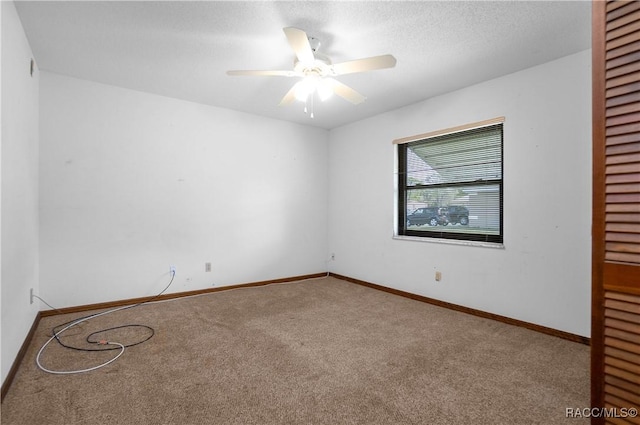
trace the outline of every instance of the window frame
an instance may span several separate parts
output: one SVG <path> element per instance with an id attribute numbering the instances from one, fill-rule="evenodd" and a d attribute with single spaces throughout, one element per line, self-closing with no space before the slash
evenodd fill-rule
<path id="1" fill-rule="evenodd" d="M 400 239 L 420 240 L 432 242 L 439 242 L 496 247 L 504 247 L 504 120 L 504 116 L 493 119 L 399 139 L 392 141 L 396 146 L 395 151 L 395 159 L 396 195 L 394 200 L 395 204 L 395 210 L 394 237 Z M 461 181 L 457 182 L 407 186 L 407 151 L 410 146 L 429 139 L 457 133 L 462 134 L 469 131 L 500 125 L 500 178 L 496 179 L 477 181 Z M 464 187 L 470 186 L 498 186 L 499 196 L 499 234 L 452 232 L 440 229 L 432 231 L 428 230 L 413 230 L 407 228 L 407 195 L 410 190 Z"/>

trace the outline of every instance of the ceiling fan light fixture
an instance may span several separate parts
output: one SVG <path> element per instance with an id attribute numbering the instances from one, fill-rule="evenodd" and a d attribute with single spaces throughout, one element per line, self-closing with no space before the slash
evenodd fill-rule
<path id="1" fill-rule="evenodd" d="M 295 84 L 294 93 L 296 99 L 302 102 L 306 102 L 310 96 L 313 96 L 316 92 L 321 101 L 324 101 L 331 97 L 333 93 L 333 87 L 328 82 L 328 81 L 316 75 L 308 75 L 302 79 L 302 80 Z"/>
<path id="2" fill-rule="evenodd" d="M 302 79 L 302 80 L 295 84 L 294 93 L 296 99 L 302 102 L 306 102 L 309 96 L 312 95 L 316 88 L 316 83 L 310 77 L 306 77 Z"/>
<path id="3" fill-rule="evenodd" d="M 334 92 L 333 88 L 330 84 L 327 79 L 321 79 L 318 84 L 316 89 L 319 97 L 321 101 L 325 101 L 332 97 L 332 96 Z"/>

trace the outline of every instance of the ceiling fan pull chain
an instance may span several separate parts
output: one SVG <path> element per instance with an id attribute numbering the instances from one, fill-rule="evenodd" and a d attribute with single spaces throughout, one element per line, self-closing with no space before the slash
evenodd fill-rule
<path id="1" fill-rule="evenodd" d="M 314 94 L 313 92 L 305 99 L 304 113 L 310 115 L 310 118 L 314 118 Z"/>

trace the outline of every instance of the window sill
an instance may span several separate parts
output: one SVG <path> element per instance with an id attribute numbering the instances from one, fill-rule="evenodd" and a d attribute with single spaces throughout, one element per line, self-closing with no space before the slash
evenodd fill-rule
<path id="1" fill-rule="evenodd" d="M 405 236 L 395 234 L 397 235 L 393 235 L 393 239 L 400 240 L 431 243 L 442 244 L 458 245 L 480 247 L 498 249 L 505 249 L 504 243 L 502 243 L 471 241 L 453 239 L 435 238 L 431 238 L 411 236 Z"/>

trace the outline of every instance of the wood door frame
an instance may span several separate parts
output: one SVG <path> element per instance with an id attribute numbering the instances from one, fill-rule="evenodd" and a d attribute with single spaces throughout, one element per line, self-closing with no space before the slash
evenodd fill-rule
<path id="1" fill-rule="evenodd" d="M 604 288 L 603 273 L 605 238 L 605 138 L 606 112 L 605 87 L 606 75 L 605 71 L 606 47 L 605 39 L 606 5 L 606 1 L 592 1 L 592 148 L 593 152 L 592 167 L 593 178 L 592 183 L 592 291 L 591 362 L 591 407 L 597 407 L 604 406 Z M 603 423 L 593 418 L 591 423 Z"/>

